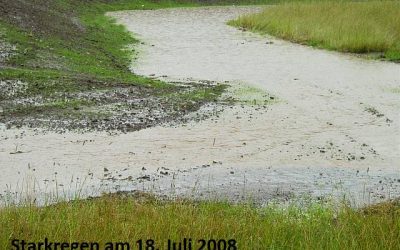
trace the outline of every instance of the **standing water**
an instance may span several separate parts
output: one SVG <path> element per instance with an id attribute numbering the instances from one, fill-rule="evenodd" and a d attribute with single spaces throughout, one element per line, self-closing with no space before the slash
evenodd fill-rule
<path id="1" fill-rule="evenodd" d="M 104 133 L 64 134 L 49 133 L 45 135 L 26 130 L 23 137 L 14 137 L 20 130 L 5 130 L 0 139 L 0 165 L 4 175 L 0 180 L 1 188 L 11 181 L 19 187 L 29 179 L 40 188 L 39 193 L 55 192 L 50 183 L 54 183 L 66 193 L 75 192 L 85 186 L 89 190 L 143 190 L 162 194 L 238 200 L 251 198 L 264 202 L 273 199 L 284 199 L 306 196 L 319 197 L 347 195 L 358 204 L 376 202 L 400 195 L 400 95 L 392 89 L 400 87 L 400 65 L 357 58 L 353 56 L 319 50 L 239 30 L 225 24 L 242 14 L 259 11 L 261 7 L 212 7 L 116 12 L 107 14 L 115 18 L 144 43 L 139 46 L 140 56 L 132 65 L 133 73 L 169 81 L 187 81 L 206 80 L 226 83 L 241 88 L 240 95 L 249 95 L 248 89 L 256 89 L 278 100 L 264 105 L 238 105 L 226 108 L 216 117 L 175 127 L 156 127 L 131 133 L 110 136 Z M 9 154 L 17 143 L 22 154 Z M 17 188 L 7 186 L 9 191 Z"/>

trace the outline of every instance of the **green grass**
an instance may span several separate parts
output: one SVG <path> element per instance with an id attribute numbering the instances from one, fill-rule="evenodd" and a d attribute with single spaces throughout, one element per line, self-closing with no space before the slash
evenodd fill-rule
<path id="1" fill-rule="evenodd" d="M 218 202 L 159 201 L 153 198 L 124 198 L 116 196 L 107 196 L 99 199 L 76 201 L 41 207 L 33 206 L 15 207 L 11 206 L 0 209 L 0 248 L 9 249 L 11 240 L 18 239 L 28 241 L 42 241 L 47 237 L 50 241 L 81 242 L 99 242 L 103 247 L 106 242 L 127 242 L 133 246 L 138 239 L 154 239 L 160 249 L 166 249 L 166 243 L 168 239 L 179 241 L 185 237 L 193 239 L 195 246 L 200 247 L 196 240 L 203 239 L 236 239 L 238 249 L 397 249 L 400 244 L 400 209 L 398 204 L 388 203 L 356 211 L 345 206 L 336 211 L 328 205 L 315 204 L 305 208 L 292 207 L 285 209 L 274 207 L 259 208 L 244 204 L 234 205 Z"/>
<path id="2" fill-rule="evenodd" d="M 394 93 L 396 93 L 400 94 L 400 88 L 393 88 L 391 91 Z"/>
<path id="3" fill-rule="evenodd" d="M 336 1 L 306 1 L 301 3 L 287 3 L 268 7 L 261 13 L 244 16 L 229 22 L 229 24 L 253 31 L 270 34 L 277 37 L 300 43 L 327 49 L 362 54 L 366 53 L 379 54 L 379 56 L 391 61 L 400 61 L 400 1 L 368 1 L 362 2 Z"/>
<path id="4" fill-rule="evenodd" d="M 219 84 L 214 86 L 199 86 L 195 89 L 180 93 L 168 93 L 162 96 L 170 100 L 175 100 L 175 103 L 179 105 L 175 109 L 182 110 L 194 111 L 196 102 L 203 102 L 201 103 L 210 102 L 216 102 L 221 96 L 227 87 L 228 86 L 223 84 Z"/>
<path id="5" fill-rule="evenodd" d="M 278 102 L 277 98 L 271 95 L 264 90 L 256 87 L 252 86 L 237 84 L 236 85 L 231 87 L 230 90 L 232 98 L 237 102 L 242 104 L 251 105 L 265 105 Z"/>

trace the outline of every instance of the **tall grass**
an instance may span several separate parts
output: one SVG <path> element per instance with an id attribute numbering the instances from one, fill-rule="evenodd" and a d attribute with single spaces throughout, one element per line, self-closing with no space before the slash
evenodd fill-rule
<path id="1" fill-rule="evenodd" d="M 202 239 L 236 239 L 238 249 L 397 249 L 400 244 L 400 204 L 389 203 L 358 211 L 345 207 L 335 210 L 328 206 L 315 204 L 303 209 L 292 207 L 288 209 L 270 207 L 258 208 L 248 205 L 230 205 L 226 203 L 211 202 L 161 201 L 151 198 L 138 198 L 114 196 L 108 196 L 98 199 L 61 203 L 45 207 L 28 206 L 24 207 L 8 207 L 0 209 L 0 249 L 9 249 L 11 240 L 16 239 L 28 241 L 43 241 L 45 237 L 52 241 L 79 242 L 86 241 L 99 242 L 104 245 L 107 241 L 118 242 L 116 241 L 129 242 L 133 247 L 138 239 L 154 239 L 160 249 L 166 249 L 167 239 L 178 240 L 185 238 L 192 238 L 195 245 L 193 249 L 198 249 L 197 240 Z"/>
<path id="2" fill-rule="evenodd" d="M 400 60 L 400 1 L 374 1 L 358 2 L 338 1 L 340 2 L 328 1 L 319 2 L 311 1 L 306 1 L 301 3 L 297 2 L 284 4 L 268 7 L 261 13 L 244 16 L 230 22 L 230 24 L 254 31 L 270 34 L 281 38 L 300 43 L 344 52 L 363 53 L 369 53 L 378 52 L 384 57 L 390 60 Z"/>

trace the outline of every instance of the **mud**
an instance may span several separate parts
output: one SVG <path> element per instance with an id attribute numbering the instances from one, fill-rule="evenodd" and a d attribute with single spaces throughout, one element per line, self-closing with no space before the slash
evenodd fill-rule
<path id="1" fill-rule="evenodd" d="M 51 197 L 65 197 L 98 195 L 105 191 L 124 191 L 139 190 L 172 197 L 213 198 L 241 201 L 250 199 L 263 204 L 273 201 L 284 202 L 302 199 L 335 200 L 348 199 L 355 205 L 375 203 L 400 196 L 400 96 L 390 90 L 400 87 L 400 64 L 366 60 L 347 55 L 314 49 L 238 30 L 225 24 L 229 20 L 241 14 L 258 11 L 260 7 L 214 7 L 207 8 L 120 12 L 110 13 L 143 41 L 139 58 L 131 68 L 135 73 L 171 81 L 195 81 L 200 79 L 215 82 L 226 82 L 233 86 L 251 90 L 231 91 L 244 98 L 242 104 L 221 107 L 203 106 L 202 111 L 214 110 L 214 116 L 201 121 L 189 120 L 183 125 L 154 127 L 131 133 L 118 133 L 110 135 L 105 132 L 73 133 L 62 134 L 24 129 L 3 129 L 0 134 L 0 166 L 3 171 L 0 183 L 3 188 L 3 197 L 34 197 L 46 194 Z M 254 95 L 252 89 L 259 89 L 263 93 Z"/>
<path id="2" fill-rule="evenodd" d="M 4 67 L 7 59 L 8 58 L 15 54 L 16 49 L 17 48 L 4 40 L 4 31 L 3 31 L 0 26 L 0 68 Z"/>
<path id="3" fill-rule="evenodd" d="M 23 0 L 16 0 L 14 1 L 0 0 L 0 20 L 17 26 L 22 29 L 36 34 L 45 35 L 61 36 L 67 39 L 73 39 L 85 32 L 85 28 L 78 20 L 76 16 L 76 12 L 72 11 L 66 12 L 64 6 L 61 6 L 54 2 L 42 0 L 33 0 L 29 1 Z"/>
<path id="4" fill-rule="evenodd" d="M 160 90 L 150 88 L 133 86 L 121 84 L 117 86 L 98 88 L 89 91 L 53 94 L 49 97 L 40 95 L 28 96 L 24 95 L 29 84 L 19 81 L 9 80 L 0 82 L 1 91 L 0 96 L 0 106 L 3 110 L 0 114 L 0 121 L 8 128 L 18 127 L 45 128 L 45 130 L 61 133 L 72 130 L 81 133 L 91 131 L 109 131 L 130 132 L 158 125 L 176 124 L 185 122 L 189 119 L 203 119 L 211 115 L 204 112 L 197 112 L 197 117 L 190 117 L 186 115 L 197 110 L 204 104 L 207 100 L 182 100 L 180 94 L 214 87 L 216 83 L 202 83 L 199 89 L 199 83 L 190 82 L 174 90 L 167 90 L 165 94 Z"/>

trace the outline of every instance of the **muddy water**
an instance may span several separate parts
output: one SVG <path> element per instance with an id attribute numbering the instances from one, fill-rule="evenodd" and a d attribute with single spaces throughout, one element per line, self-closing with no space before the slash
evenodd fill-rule
<path id="1" fill-rule="evenodd" d="M 3 171 L 0 181 L 1 188 L 12 196 L 18 196 L 17 190 L 30 190 L 31 195 L 51 193 L 54 197 L 80 193 L 84 195 L 97 194 L 105 190 L 143 190 L 171 196 L 176 195 L 212 198 L 217 197 L 239 200 L 251 198 L 263 202 L 271 200 L 288 200 L 300 197 L 348 197 L 357 204 L 374 202 L 400 196 L 400 95 L 391 90 L 400 86 L 400 65 L 357 58 L 353 56 L 319 50 L 241 31 L 226 25 L 226 21 L 244 13 L 259 11 L 260 7 L 214 7 L 208 8 L 116 12 L 110 14 L 143 41 L 139 58 L 131 67 L 135 73 L 172 81 L 200 80 L 227 81 L 232 85 L 253 86 L 278 98 L 277 102 L 263 106 L 238 105 L 226 108 L 215 117 L 198 123 L 193 122 L 175 127 L 157 127 L 127 134 L 88 133 L 84 134 L 69 133 L 61 135 L 30 130 L 2 130 L 0 134 L 0 166 Z"/>

